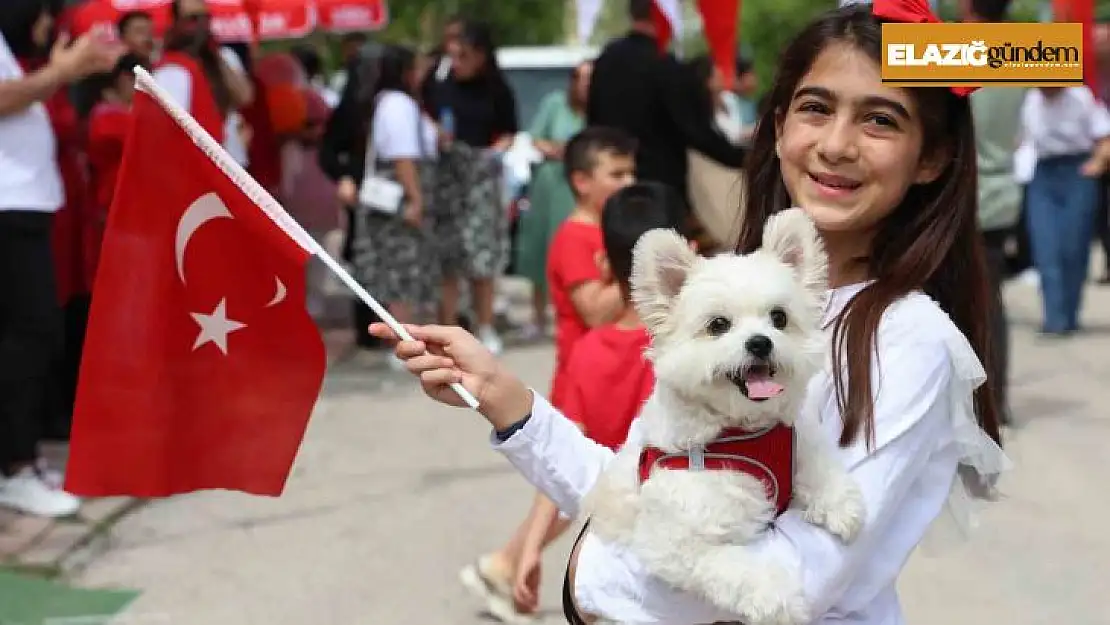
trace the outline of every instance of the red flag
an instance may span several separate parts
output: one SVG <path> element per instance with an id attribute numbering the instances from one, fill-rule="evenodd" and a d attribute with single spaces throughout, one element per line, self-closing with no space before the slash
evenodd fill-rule
<path id="1" fill-rule="evenodd" d="M 266 495 L 281 494 L 322 384 L 327 359 L 319 333 L 305 309 L 305 264 L 315 248 L 303 231 L 188 116 L 160 96 L 149 75 L 139 70 L 139 85 L 116 193 L 109 215 L 94 292 L 76 402 L 66 486 L 74 495 L 158 497 L 204 489 L 227 489 Z"/>
<path id="2" fill-rule="evenodd" d="M 661 51 L 666 51 L 675 34 L 675 30 L 681 18 L 682 9 L 679 0 L 654 0 L 651 8 L 652 20 L 656 29 L 656 41 Z"/>
<path id="3" fill-rule="evenodd" d="M 731 89 L 735 81 L 736 67 L 736 37 L 737 21 L 740 9 L 740 0 L 698 0 L 697 5 L 702 20 L 704 33 L 711 56 L 724 78 L 726 88 Z"/>

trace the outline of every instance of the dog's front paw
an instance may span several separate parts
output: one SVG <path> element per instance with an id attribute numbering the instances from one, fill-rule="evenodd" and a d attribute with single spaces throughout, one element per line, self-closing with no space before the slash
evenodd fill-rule
<path id="1" fill-rule="evenodd" d="M 862 529 L 866 514 L 862 493 L 849 476 L 828 484 L 825 489 L 811 498 L 804 511 L 804 518 L 807 522 L 823 527 L 846 543 L 851 543 Z"/>
<path id="2" fill-rule="evenodd" d="M 731 611 L 742 617 L 742 622 L 746 625 L 802 625 L 810 622 L 810 611 L 798 580 L 781 567 L 769 564 L 758 577 L 752 578 L 745 592 L 738 594 Z"/>

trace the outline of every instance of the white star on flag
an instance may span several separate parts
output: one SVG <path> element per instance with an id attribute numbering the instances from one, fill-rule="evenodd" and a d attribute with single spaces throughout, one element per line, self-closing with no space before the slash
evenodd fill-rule
<path id="1" fill-rule="evenodd" d="M 226 312 L 226 298 L 222 298 L 212 313 L 208 315 L 199 313 L 190 313 L 199 326 L 200 330 L 193 347 L 194 352 L 205 344 L 210 342 L 216 345 L 224 355 L 228 355 L 228 335 L 232 332 L 246 327 L 246 325 L 237 321 L 228 318 Z"/>

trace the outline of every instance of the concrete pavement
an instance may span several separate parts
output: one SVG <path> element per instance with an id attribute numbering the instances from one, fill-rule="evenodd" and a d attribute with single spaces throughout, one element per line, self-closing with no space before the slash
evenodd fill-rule
<path id="1" fill-rule="evenodd" d="M 440 407 L 423 397 L 412 381 L 359 358 L 334 366 L 285 495 L 275 500 L 228 493 L 203 493 L 151 503 L 118 523 L 110 535 L 111 547 L 73 580 L 83 586 L 123 586 L 144 591 L 116 623 L 235 625 L 378 625 L 432 623 L 467 625 L 488 622 L 457 582 L 457 570 L 481 552 L 500 545 L 527 509 L 532 492 L 504 461 L 486 446 L 488 428 L 472 413 Z M 1013 405 L 1021 426 L 1009 433 L 1008 450 L 1018 467 L 1002 484 L 1003 499 L 984 512 L 982 529 L 969 541 L 934 556 L 915 554 L 900 584 L 909 622 L 920 625 L 1109 625 L 1110 534 L 1101 528 L 1110 511 L 1102 489 L 1110 476 L 1103 458 L 1110 449 L 1110 385 L 1110 289 L 1090 289 L 1086 335 L 1069 341 L 1046 342 L 1033 336 L 1039 315 L 1035 290 L 1016 284 L 1008 293 L 1014 329 Z M 513 349 L 505 359 L 535 386 L 546 389 L 552 357 L 549 345 Z M 543 622 L 557 623 L 558 588 L 570 538 L 566 538 L 547 555 L 544 603 L 552 612 Z"/>

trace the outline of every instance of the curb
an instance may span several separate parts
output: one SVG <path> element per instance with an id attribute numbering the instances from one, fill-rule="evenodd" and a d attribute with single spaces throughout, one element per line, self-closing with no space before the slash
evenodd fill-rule
<path id="1" fill-rule="evenodd" d="M 145 500 L 126 497 L 113 497 L 88 500 L 74 517 L 53 520 L 24 516 L 13 517 L 11 522 L 0 527 L 0 567 L 17 573 L 50 579 L 65 578 L 77 574 L 112 545 L 112 528 L 124 517 L 145 504 Z"/>

